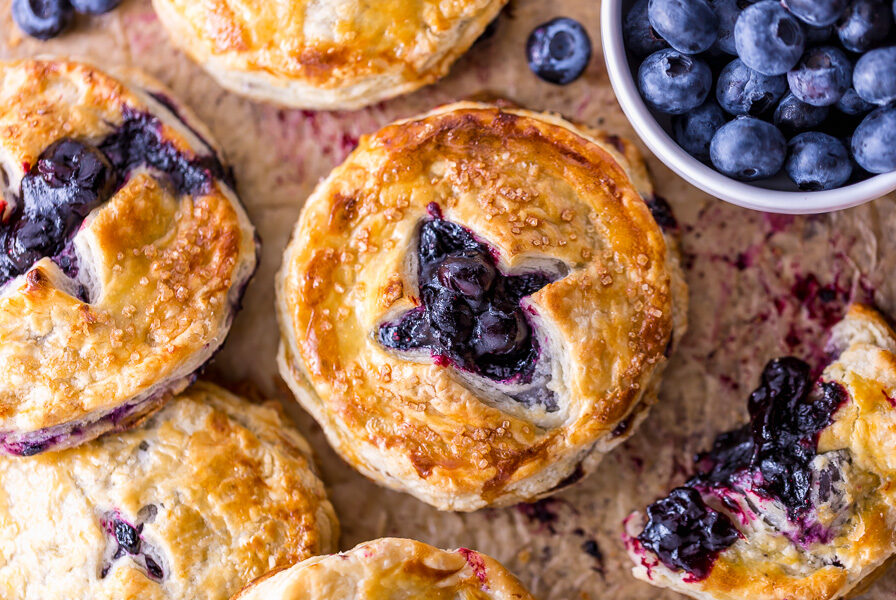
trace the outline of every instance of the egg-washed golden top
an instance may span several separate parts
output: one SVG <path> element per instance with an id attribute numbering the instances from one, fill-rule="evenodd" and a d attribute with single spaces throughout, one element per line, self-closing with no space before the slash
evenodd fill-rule
<path id="1" fill-rule="evenodd" d="M 431 600 L 535 600 L 500 563 L 485 555 L 466 549 L 446 551 L 409 539 L 383 538 L 361 544 L 345 553 L 308 559 L 294 566 L 270 574 L 255 582 L 240 593 L 232 600 L 401 600 L 412 598 Z"/>
<path id="2" fill-rule="evenodd" d="M 153 0 L 165 24 L 175 33 L 174 42 L 187 49 L 201 64 L 213 58 L 229 70 L 265 72 L 276 77 L 297 78 L 322 88 L 338 88 L 357 80 L 390 72 L 402 73 L 405 78 L 432 80 L 444 74 L 450 64 L 473 40 L 467 40 L 466 29 L 472 24 L 479 33 L 507 0 L 202 0 Z M 463 48 L 453 48 L 459 37 L 464 39 Z"/>
<path id="3" fill-rule="evenodd" d="M 233 312 L 233 301 L 255 267 L 255 235 L 233 191 L 223 182 L 213 182 L 209 193 L 182 197 L 143 168 L 133 172 L 120 191 L 90 214 L 75 237 L 81 271 L 92 271 L 94 294 L 87 303 L 66 292 L 69 280 L 49 258 L 40 259 L 23 277 L 10 281 L 0 295 L 0 431 L 25 432 L 58 425 L 104 413 L 170 380 L 182 378 L 200 366 L 195 360 L 206 356 L 224 340 Z M 0 63 L 0 160 L 10 179 L 8 193 L 18 195 L 21 179 L 49 145 L 65 136 L 96 144 L 122 124 L 126 110 L 151 112 L 163 122 L 160 135 L 188 157 L 195 156 L 197 139 L 170 113 L 141 90 L 81 63 L 52 60 Z"/>
<path id="4" fill-rule="evenodd" d="M 744 536 L 719 555 L 706 579 L 697 581 L 686 573 L 672 572 L 654 559 L 633 553 L 638 577 L 702 600 L 832 600 L 856 596 L 883 574 L 896 553 L 896 456 L 893 452 L 896 434 L 896 335 L 874 309 L 855 304 L 833 331 L 831 347 L 841 354 L 823 372 L 820 379 L 842 385 L 849 399 L 834 415 L 832 424 L 821 432 L 813 468 L 820 470 L 834 464 L 829 486 L 839 491 L 815 506 L 805 525 L 789 523 L 783 528 L 784 514 L 772 501 L 758 502 L 750 510 L 729 516 Z M 641 525 L 635 522 L 628 531 L 636 536 Z M 807 543 L 794 542 L 807 535 Z M 715 507 L 725 513 L 732 508 Z"/>
<path id="5" fill-rule="evenodd" d="M 334 551 L 339 527 L 321 481 L 314 474 L 310 446 L 272 405 L 253 405 L 211 384 L 198 383 L 141 426 L 122 434 L 110 434 L 76 448 L 26 458 L 0 457 L 0 597 L 21 600 L 116 600 L 138 598 L 145 600 L 224 600 L 273 567 L 290 565 L 314 555 Z M 153 580 L 130 554 L 113 559 L 116 540 L 104 531 L 103 520 L 113 513 L 134 527 L 141 525 L 142 544 L 151 548 L 165 575 L 161 582 Z"/>
<path id="6" fill-rule="evenodd" d="M 282 327 L 281 371 L 304 405 L 323 426 L 336 450 L 365 474 L 443 508 L 468 510 L 498 501 L 511 486 L 535 486 L 515 493 L 533 497 L 563 480 L 597 441 L 607 437 L 642 399 L 663 360 L 675 324 L 683 331 L 685 288 L 662 233 L 622 164 L 628 162 L 618 151 L 560 119 L 525 111 L 463 102 L 393 125 L 362 139 L 358 149 L 317 188 L 305 206 L 278 276 L 278 314 Z M 554 414 L 509 400 L 497 404 L 461 380 L 455 370 L 426 361 L 413 362 L 381 347 L 375 336 L 380 323 L 417 305 L 416 274 L 406 258 L 416 252 L 416 233 L 431 203 L 437 203 L 446 218 L 467 228 L 497 252 L 499 268 L 505 273 L 542 258 L 563 262 L 570 273 L 536 292 L 526 301 L 551 339 L 549 356 L 559 408 Z M 643 176 L 643 164 L 631 172 Z"/>

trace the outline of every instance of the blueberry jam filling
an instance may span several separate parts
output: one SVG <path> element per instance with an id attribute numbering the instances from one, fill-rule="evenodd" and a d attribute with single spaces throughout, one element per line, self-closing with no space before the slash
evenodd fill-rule
<path id="1" fill-rule="evenodd" d="M 475 239 L 469 230 L 436 216 L 421 225 L 418 249 L 418 281 L 422 305 L 405 313 L 396 321 L 384 324 L 378 330 L 378 340 L 385 347 L 403 351 L 424 349 L 429 351 L 439 362 L 447 363 L 459 369 L 502 382 L 527 383 L 531 381 L 539 354 L 539 345 L 532 333 L 531 325 L 520 301 L 555 280 L 555 276 L 539 272 L 516 275 L 506 275 L 500 272 L 488 247 Z"/>
<path id="2" fill-rule="evenodd" d="M 42 257 L 51 257 L 69 277 L 77 276 L 78 268 L 71 240 L 89 213 L 109 199 L 127 179 L 130 171 L 144 165 L 157 173 L 181 194 L 208 193 L 216 177 L 229 182 L 228 173 L 215 156 L 187 157 L 162 137 L 162 123 L 152 115 L 131 111 L 118 129 L 95 146 L 75 139 L 63 138 L 46 148 L 22 179 L 20 193 L 13 210 L 0 226 L 0 286 L 24 273 Z"/>
<path id="3" fill-rule="evenodd" d="M 100 574 L 100 579 L 105 578 L 113 567 L 115 562 L 127 556 L 141 567 L 152 580 L 161 581 L 166 576 L 157 550 L 143 539 L 142 535 L 145 523 L 133 525 L 122 518 L 118 511 L 112 511 L 102 521 L 102 526 L 107 536 L 106 556 Z M 147 522 L 152 522 L 157 514 L 157 507 L 149 505 L 140 510 L 139 516 Z"/>
<path id="4" fill-rule="evenodd" d="M 753 492 L 784 505 L 789 520 L 803 522 L 811 509 L 812 480 L 818 478 L 811 464 L 817 454 L 818 438 L 822 430 L 830 425 L 834 415 L 847 398 L 845 390 L 837 383 L 821 382 L 813 387 L 810 366 L 797 358 L 787 357 L 770 361 L 764 369 L 759 387 L 751 394 L 748 404 L 750 423 L 738 429 L 719 435 L 708 452 L 698 454 L 695 460 L 697 473 L 683 486 L 647 508 L 648 522 L 638 539 L 644 547 L 652 551 L 669 569 L 684 570 L 699 580 L 705 578 L 719 553 L 735 542 L 739 535 L 728 517 L 706 505 L 698 489 L 739 490 L 746 481 Z"/>

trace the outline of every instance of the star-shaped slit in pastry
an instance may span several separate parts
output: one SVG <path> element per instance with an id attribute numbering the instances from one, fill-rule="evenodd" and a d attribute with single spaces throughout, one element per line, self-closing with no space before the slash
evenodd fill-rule
<path id="1" fill-rule="evenodd" d="M 125 520 L 118 511 L 112 511 L 103 518 L 101 524 L 107 538 L 107 548 L 103 566 L 100 575 L 101 579 L 105 578 L 118 560 L 128 557 L 142 569 L 151 580 L 161 581 L 165 578 L 165 574 L 160 557 L 159 551 L 141 536 L 146 522 L 153 522 L 158 510 L 155 505 L 148 505 L 142 509 L 138 515 L 140 522 L 134 525 Z"/>

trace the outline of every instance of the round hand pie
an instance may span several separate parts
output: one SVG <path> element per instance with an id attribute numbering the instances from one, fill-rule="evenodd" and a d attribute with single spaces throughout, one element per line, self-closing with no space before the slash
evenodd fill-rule
<path id="1" fill-rule="evenodd" d="M 277 304 L 282 333 L 280 369 L 299 400 L 323 427 L 331 444 L 350 464 L 380 483 L 409 493 L 443 510 L 468 510 L 534 499 L 578 479 L 634 428 L 656 396 L 657 383 L 673 339 L 680 338 L 685 328 L 686 292 L 674 249 L 651 214 L 646 198 L 664 223 L 674 224 L 666 205 L 653 197 L 643 164 L 631 145 L 551 116 L 481 104 L 460 103 L 392 125 L 362 140 L 358 149 L 320 185 L 306 203 L 277 279 Z"/>
<path id="2" fill-rule="evenodd" d="M 207 132 L 155 84 L 134 73 L 128 84 L 81 63 L 51 60 L 0 63 L 0 347 L 0 452 L 20 455 L 73 446 L 110 430 L 131 426 L 188 385 L 225 339 L 245 286 L 257 263 L 254 231 L 235 195 L 229 171 L 219 160 Z"/>
<path id="3" fill-rule="evenodd" d="M 432 600 L 535 600 L 500 563 L 485 555 L 466 549 L 446 551 L 409 539 L 384 538 L 361 544 L 347 552 L 336 555 L 314 557 L 288 568 L 274 572 L 254 582 L 232 600 L 402 600 L 413 598 Z"/>
<path id="4" fill-rule="evenodd" d="M 251 580 L 279 565 L 287 565 L 334 549 L 339 527 L 321 481 L 314 475 L 310 449 L 306 441 L 282 419 L 279 411 L 269 406 L 252 405 L 210 384 L 199 383 L 178 397 L 140 427 L 118 434 L 111 434 L 72 449 L 26 458 L 0 457 L 0 569 L 0 597 L 27 600 L 106 600 L 136 598 L 144 600 L 225 600 Z"/>
<path id="5" fill-rule="evenodd" d="M 646 517 L 636 512 L 626 520 L 626 542 L 637 578 L 701 599 L 736 600 L 830 600 L 858 595 L 886 569 L 896 552 L 896 461 L 892 451 L 896 422 L 896 336 L 877 312 L 856 304 L 834 329 L 829 348 L 837 358 L 815 380 L 807 363 L 791 357 L 771 361 L 763 373 L 761 383 L 749 398 L 750 424 L 719 436 L 710 451 L 696 457 L 696 474 L 685 484 L 648 507 Z"/>
<path id="6" fill-rule="evenodd" d="M 202 65 L 222 86 L 255 99 L 268 100 L 295 107 L 314 109 L 355 109 L 415 90 L 444 76 L 454 61 L 474 43 L 508 0 L 204 0 L 152 0 L 157 13 L 175 43 Z"/>

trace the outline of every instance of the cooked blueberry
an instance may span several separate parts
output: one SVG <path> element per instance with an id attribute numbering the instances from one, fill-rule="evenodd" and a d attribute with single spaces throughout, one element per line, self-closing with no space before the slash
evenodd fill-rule
<path id="1" fill-rule="evenodd" d="M 739 117 L 720 128 L 711 142 L 710 154 L 713 165 L 721 172 L 733 178 L 748 181 L 769 177 L 779 172 L 784 163 L 786 155 L 786 142 L 782 134 L 774 125 L 752 117 Z"/>
<path id="2" fill-rule="evenodd" d="M 471 257 L 459 256 L 446 258 L 437 269 L 437 277 L 440 283 L 447 288 L 470 298 L 479 299 L 489 290 L 495 277 L 495 268 L 481 255 Z"/>
<path id="3" fill-rule="evenodd" d="M 792 13 L 808 25 L 817 26 L 825 26 L 830 25 L 836 22 L 845 10 L 848 4 L 848 0 L 783 0 L 784 6 Z"/>
<path id="4" fill-rule="evenodd" d="M 709 0 L 719 19 L 718 34 L 715 47 L 727 54 L 734 55 L 737 53 L 734 39 L 734 30 L 735 24 L 742 10 L 741 0 Z"/>
<path id="5" fill-rule="evenodd" d="M 716 40 L 719 26 L 719 18 L 706 0 L 648 0 L 648 18 L 653 29 L 675 49 L 686 54 L 695 54 L 708 50 Z"/>
<path id="6" fill-rule="evenodd" d="M 701 161 L 708 162 L 710 158 L 709 153 L 710 143 L 717 130 L 727 121 L 726 116 L 720 107 L 713 100 L 707 100 L 704 104 L 685 114 L 673 118 L 673 128 L 676 140 L 681 147 L 690 154 Z"/>
<path id="7" fill-rule="evenodd" d="M 788 94 L 779 104 L 774 113 L 773 122 L 785 135 L 791 135 L 795 133 L 808 130 L 818 126 L 826 119 L 829 113 L 829 107 L 823 106 L 812 106 L 801 101 L 792 94 Z"/>
<path id="8" fill-rule="evenodd" d="M 886 37 L 893 22 L 893 16 L 892 12 L 883 0 L 853 0 L 838 23 L 838 35 L 843 46 L 848 50 L 861 53 L 867 51 L 883 41 Z"/>
<path id="9" fill-rule="evenodd" d="M 686 55 L 672 49 L 665 49 L 652 54 L 641 64 L 638 74 L 638 83 L 642 96 L 649 106 L 659 111 L 671 114 L 683 114 L 704 103 L 712 84 L 712 73 L 706 63 L 697 58 Z"/>
<path id="10" fill-rule="evenodd" d="M 735 59 L 726 66 L 720 74 L 717 82 L 716 95 L 719 104 L 728 112 L 735 115 L 744 115 L 759 116 L 769 111 L 787 91 L 787 78 L 782 75 L 772 76 L 764 75 L 750 68 L 739 59 Z"/>
<path id="11" fill-rule="evenodd" d="M 865 117 L 855 131 L 852 138 L 852 152 L 857 162 L 862 168 L 871 173 L 884 173 L 896 170 L 896 107 L 883 107 L 875 110 Z"/>
<path id="12" fill-rule="evenodd" d="M 853 87 L 848 89 L 837 103 L 836 108 L 845 114 L 853 116 L 866 114 L 871 111 L 874 107 L 871 103 L 867 102 L 858 95 Z"/>
<path id="13" fill-rule="evenodd" d="M 811 48 L 804 55 L 796 66 L 788 73 L 787 78 L 792 93 L 803 102 L 816 106 L 831 106 L 839 100 L 850 86 L 853 75 L 853 67 L 851 62 L 841 50 L 830 46 Z"/>
<path id="14" fill-rule="evenodd" d="M 551 83 L 563 85 L 570 83 L 580 77 L 589 63 L 591 56 L 591 40 L 582 25 L 573 19 L 565 18 L 556 18 L 537 27 L 530 35 L 527 42 L 527 56 L 530 69 L 540 78 Z"/>
<path id="15" fill-rule="evenodd" d="M 140 552 L 141 541 L 137 529 L 125 522 L 117 519 L 113 523 L 113 531 L 120 548 L 129 554 L 136 554 Z"/>
<path id="16" fill-rule="evenodd" d="M 478 317 L 473 339 L 473 347 L 478 356 L 489 354 L 508 354 L 519 350 L 522 343 L 526 341 L 528 334 L 528 326 L 519 308 L 512 313 L 508 314 L 494 311 L 490 311 L 483 313 Z"/>
<path id="17" fill-rule="evenodd" d="M 638 0 L 629 11 L 623 22 L 623 36 L 627 49 L 638 58 L 642 58 L 668 46 L 668 45 L 651 26 L 648 19 L 648 0 Z"/>
<path id="18" fill-rule="evenodd" d="M 27 34 L 38 39 L 45 40 L 52 38 L 60 34 L 71 25 L 73 18 L 73 11 L 68 0 L 12 0 L 12 16 L 17 25 Z"/>
<path id="19" fill-rule="evenodd" d="M 121 4 L 121 0 L 68 0 L 76 12 L 95 15 L 103 14 L 112 10 Z"/>
<path id="20" fill-rule="evenodd" d="M 858 60 L 853 77 L 853 83 L 857 94 L 864 100 L 872 104 L 883 106 L 896 101 L 896 46 L 868 51 Z"/>
<path id="21" fill-rule="evenodd" d="M 164 573 L 162 569 L 153 559 L 148 556 L 145 556 L 145 563 L 147 572 L 153 579 L 159 580 L 163 579 Z"/>
<path id="22" fill-rule="evenodd" d="M 847 150 L 839 140 L 827 134 L 815 132 L 808 132 L 797 135 L 788 144 L 790 153 L 785 165 L 785 169 L 790 178 L 801 190 L 812 191 L 833 189 L 841 186 L 849 180 L 853 168 Z"/>
<path id="23" fill-rule="evenodd" d="M 679 487 L 672 490 L 668 496 L 655 502 L 647 507 L 648 522 L 638 539 L 643 546 L 655 554 L 668 569 L 685 571 L 702 580 L 707 577 L 719 553 L 732 545 L 741 536 L 727 516 L 707 506 L 698 492 L 691 487 Z"/>
<path id="24" fill-rule="evenodd" d="M 805 48 L 805 33 L 801 23 L 775 0 L 763 0 L 744 9 L 735 26 L 735 41 L 738 55 L 747 66 L 766 75 L 783 75 L 797 64 Z"/>
<path id="25" fill-rule="evenodd" d="M 473 324 L 473 315 L 469 306 L 460 295 L 447 290 L 431 288 L 422 292 L 430 315 L 430 325 L 444 343 L 448 346 L 464 342 L 471 337 Z"/>

